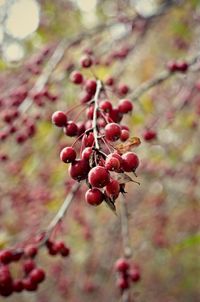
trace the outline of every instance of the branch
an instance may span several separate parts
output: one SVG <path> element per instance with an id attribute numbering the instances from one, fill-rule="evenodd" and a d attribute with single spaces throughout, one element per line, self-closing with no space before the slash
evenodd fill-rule
<path id="1" fill-rule="evenodd" d="M 98 136 L 97 121 L 98 104 L 98 101 L 100 94 L 101 91 L 103 86 L 102 87 L 102 82 L 99 80 L 97 80 L 97 86 L 95 94 L 93 101 L 94 101 L 94 106 L 93 121 L 93 125 L 92 123 L 94 137 L 95 143 L 95 148 L 99 150 L 100 146 L 99 148 Z"/>
<path id="2" fill-rule="evenodd" d="M 121 231 L 123 242 L 123 249 L 124 257 L 127 259 L 131 258 L 132 254 L 132 250 L 130 242 L 129 234 L 128 215 L 128 210 L 126 202 L 124 197 L 122 197 L 121 200 L 120 204 L 121 208 L 120 215 L 121 213 Z M 122 298 L 122 302 L 130 302 L 130 291 L 129 289 L 125 289 L 127 290 L 123 291 Z"/>
<path id="3" fill-rule="evenodd" d="M 50 223 L 45 232 L 45 236 L 43 240 L 39 243 L 39 247 L 43 246 L 46 243 L 50 236 L 52 232 L 55 228 L 63 219 L 68 209 L 76 194 L 80 187 L 80 183 L 75 183 L 72 188 L 68 195 L 66 197 L 63 203 L 59 209 L 57 213 Z"/>
<path id="4" fill-rule="evenodd" d="M 139 98 L 146 92 L 155 86 L 156 86 L 159 84 L 160 84 L 171 77 L 177 74 L 180 74 L 180 72 L 171 72 L 168 70 L 163 70 L 159 75 L 152 79 L 143 83 L 131 93 L 130 92 L 129 96 L 133 101 L 138 99 Z M 188 68 L 197 63 L 200 58 L 200 54 L 198 54 L 196 55 L 190 59 L 187 60 L 188 66 Z"/>

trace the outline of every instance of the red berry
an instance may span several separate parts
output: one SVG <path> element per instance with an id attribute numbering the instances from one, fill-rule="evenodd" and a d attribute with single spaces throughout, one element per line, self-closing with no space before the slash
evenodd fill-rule
<path id="1" fill-rule="evenodd" d="M 119 159 L 116 159 L 118 158 L 111 156 L 113 155 L 111 155 L 107 157 L 105 163 L 105 168 L 110 171 L 118 171 L 120 167 L 120 163 Z"/>
<path id="2" fill-rule="evenodd" d="M 113 77 L 109 77 L 105 80 L 105 84 L 108 86 L 112 86 L 114 83 L 114 78 Z"/>
<path id="3" fill-rule="evenodd" d="M 109 183 L 110 179 L 110 177 L 109 173 L 104 167 L 100 166 L 95 166 L 97 167 L 92 168 L 89 173 L 88 176 L 88 180 L 91 185 L 98 188 L 101 188 L 105 186 Z"/>
<path id="4" fill-rule="evenodd" d="M 123 116 L 123 114 L 118 110 L 120 109 L 114 108 L 113 108 L 111 112 L 110 111 L 109 116 L 110 118 L 113 122 L 118 123 L 122 120 Z"/>
<path id="5" fill-rule="evenodd" d="M 124 129 L 120 131 L 122 132 L 121 133 L 120 138 L 122 142 L 123 140 L 123 142 L 127 140 L 129 137 L 129 131 Z"/>
<path id="6" fill-rule="evenodd" d="M 147 131 L 143 133 L 143 137 L 146 141 L 150 141 L 156 138 L 157 135 L 155 131 L 151 130 L 147 130 Z"/>
<path id="7" fill-rule="evenodd" d="M 87 203 L 91 205 L 96 206 L 100 205 L 104 199 L 104 195 L 103 194 L 100 190 L 96 188 L 91 188 L 93 189 L 90 189 L 86 192 L 85 197 Z"/>
<path id="8" fill-rule="evenodd" d="M 36 291 L 38 286 L 37 287 L 37 283 L 32 281 L 30 277 L 29 277 L 27 278 L 26 278 L 22 280 L 23 288 L 28 291 Z"/>
<path id="9" fill-rule="evenodd" d="M 59 253 L 64 257 L 65 257 L 69 256 L 70 252 L 70 249 L 66 246 L 65 246 L 64 242 L 60 241 L 60 242 L 55 243 L 56 248 Z"/>
<path id="10" fill-rule="evenodd" d="M 16 292 L 22 292 L 22 291 L 24 288 L 22 280 L 17 279 L 13 281 L 13 291 Z"/>
<path id="11" fill-rule="evenodd" d="M 53 113 L 52 118 L 52 123 L 56 125 L 58 127 L 64 127 L 66 125 L 67 121 L 67 117 L 65 113 L 61 111 L 57 111 Z"/>
<path id="12" fill-rule="evenodd" d="M 80 102 L 83 104 L 84 104 L 90 101 L 93 95 L 91 93 L 85 92 L 81 94 L 80 98 Z"/>
<path id="13" fill-rule="evenodd" d="M 83 151 L 81 157 L 82 155 L 82 159 L 89 161 L 90 157 L 93 152 L 93 151 L 92 147 L 86 147 Z"/>
<path id="14" fill-rule="evenodd" d="M 82 67 L 85 68 L 89 68 L 92 64 L 93 63 L 91 57 L 87 55 L 83 56 L 85 57 L 82 57 L 80 62 Z"/>
<path id="15" fill-rule="evenodd" d="M 118 181 L 114 179 L 111 179 L 109 183 L 107 184 L 106 188 L 106 192 L 107 196 L 112 197 L 115 199 L 118 197 L 120 190 L 120 186 Z"/>
<path id="16" fill-rule="evenodd" d="M 177 62 L 176 65 L 178 71 L 182 72 L 186 72 L 188 68 L 188 63 L 185 61 L 181 60 Z"/>
<path id="17" fill-rule="evenodd" d="M 86 81 L 85 86 L 85 90 L 89 93 L 93 95 L 94 95 L 96 91 L 96 87 L 97 85 L 95 80 L 90 80 L 90 79 Z"/>
<path id="18" fill-rule="evenodd" d="M 139 281 L 141 277 L 140 274 L 139 269 L 138 269 L 134 268 L 136 269 L 131 269 L 129 272 L 130 280 L 131 278 L 132 282 L 138 282 Z"/>
<path id="19" fill-rule="evenodd" d="M 129 284 L 128 280 L 122 277 L 120 277 L 117 281 L 117 287 L 121 290 L 123 291 L 124 290 L 129 288 Z"/>
<path id="20" fill-rule="evenodd" d="M 82 159 L 80 160 L 76 160 L 70 165 L 69 169 L 69 173 L 71 177 L 72 178 L 78 181 L 80 181 L 86 178 L 90 169 L 88 161 Z"/>
<path id="21" fill-rule="evenodd" d="M 65 127 L 63 129 L 64 133 L 68 136 L 72 137 L 77 135 L 78 131 L 78 127 L 77 126 L 73 121 L 69 121 Z"/>
<path id="22" fill-rule="evenodd" d="M 34 261 L 30 259 L 31 260 L 26 260 L 23 265 L 24 272 L 27 274 L 31 272 L 35 267 L 35 262 Z"/>
<path id="23" fill-rule="evenodd" d="M 36 245 L 30 244 L 31 245 L 27 245 L 24 250 L 24 252 L 25 256 L 29 257 L 33 257 L 31 258 L 35 257 L 38 251 L 38 249 Z"/>
<path id="24" fill-rule="evenodd" d="M 70 79 L 73 83 L 78 85 L 83 83 L 83 75 L 78 71 L 73 71 L 70 76 Z"/>
<path id="25" fill-rule="evenodd" d="M 125 172 L 130 172 L 135 171 L 139 164 L 139 160 L 137 155 L 136 154 L 131 152 L 128 152 L 122 155 L 123 162 L 122 165 Z"/>
<path id="26" fill-rule="evenodd" d="M 126 95 L 129 91 L 129 87 L 125 84 L 120 84 L 118 88 L 118 93 L 123 96 L 124 95 Z"/>
<path id="27" fill-rule="evenodd" d="M 11 251 L 9 250 L 4 250 L 0 252 L 0 262 L 4 264 L 10 264 L 8 263 L 12 262 L 13 258 L 13 255 Z"/>
<path id="28" fill-rule="evenodd" d="M 124 258 L 121 258 L 117 260 L 115 264 L 115 270 L 119 272 L 123 272 L 123 273 L 127 271 L 130 267 L 130 265 L 128 261 Z"/>
<path id="29" fill-rule="evenodd" d="M 60 154 L 60 158 L 63 162 L 67 163 L 71 163 L 74 162 L 75 158 L 76 160 L 76 150 L 75 152 L 74 148 L 70 147 L 67 147 L 63 149 L 62 150 Z"/>
<path id="30" fill-rule="evenodd" d="M 29 276 L 31 280 L 32 283 L 36 283 L 37 284 L 42 282 L 45 278 L 45 273 L 43 269 L 39 268 L 35 268 L 35 269 L 31 271 Z"/>
<path id="31" fill-rule="evenodd" d="M 105 130 L 105 135 L 106 139 L 110 140 L 111 141 L 115 141 L 119 139 L 121 134 L 121 127 L 116 123 L 110 123 L 106 125 Z"/>
<path id="32" fill-rule="evenodd" d="M 119 102 L 119 106 L 118 107 L 120 112 L 124 114 L 125 114 L 132 111 L 133 109 L 133 105 L 131 101 L 132 100 L 127 99 L 123 99 Z"/>
<path id="33" fill-rule="evenodd" d="M 106 100 L 105 100 L 101 102 L 99 106 L 100 109 L 105 112 L 108 113 L 112 111 L 112 105 L 110 101 Z"/>
<path id="34" fill-rule="evenodd" d="M 93 146 L 94 140 L 94 136 L 92 132 L 91 131 L 88 135 L 84 135 L 83 139 L 82 140 L 83 146 L 85 147 L 89 147 Z"/>

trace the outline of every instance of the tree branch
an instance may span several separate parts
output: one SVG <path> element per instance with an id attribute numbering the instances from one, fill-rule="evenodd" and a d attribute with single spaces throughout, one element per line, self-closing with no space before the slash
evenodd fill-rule
<path id="1" fill-rule="evenodd" d="M 97 86 L 95 94 L 93 101 L 94 101 L 94 105 L 93 122 L 92 124 L 94 137 L 95 143 L 95 148 L 97 149 L 101 148 L 99 146 L 98 137 L 97 120 L 98 106 L 98 102 L 101 90 L 102 90 L 102 82 L 99 80 L 97 80 Z"/>

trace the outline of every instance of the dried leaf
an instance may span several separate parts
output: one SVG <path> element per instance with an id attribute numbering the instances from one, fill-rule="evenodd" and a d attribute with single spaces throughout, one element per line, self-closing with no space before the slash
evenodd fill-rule
<path id="1" fill-rule="evenodd" d="M 115 204 L 114 203 L 110 198 L 106 196 L 104 201 L 105 201 L 108 206 L 112 211 L 115 215 L 117 215 L 116 210 Z"/>
<path id="2" fill-rule="evenodd" d="M 133 137 L 131 138 L 124 143 L 119 144 L 115 146 L 115 149 L 122 154 L 132 150 L 134 148 L 139 146 L 141 142 L 139 138 L 137 137 Z"/>

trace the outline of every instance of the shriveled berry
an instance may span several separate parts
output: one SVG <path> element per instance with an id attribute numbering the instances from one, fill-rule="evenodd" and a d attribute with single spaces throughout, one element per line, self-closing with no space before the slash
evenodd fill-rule
<path id="1" fill-rule="evenodd" d="M 105 130 L 105 135 L 106 139 L 110 140 L 111 141 L 115 141 L 119 139 L 121 134 L 121 127 L 116 123 L 110 123 L 106 125 Z"/>
<path id="2" fill-rule="evenodd" d="M 64 127 L 66 125 L 67 121 L 67 117 L 65 113 L 61 111 L 57 111 L 53 113 L 52 118 L 52 123 L 56 125 L 58 127 Z"/>
<path id="3" fill-rule="evenodd" d="M 88 180 L 91 185 L 98 188 L 101 188 L 105 186 L 109 183 L 110 179 L 110 177 L 109 173 L 104 167 L 100 166 L 95 166 L 97 167 L 92 168 L 89 173 L 88 176 Z"/>
<path id="4" fill-rule="evenodd" d="M 102 192 L 97 188 L 93 188 L 88 190 L 87 191 L 85 195 L 85 199 L 87 203 L 91 205 L 96 206 L 100 205 L 104 199 L 104 196 Z"/>
<path id="5" fill-rule="evenodd" d="M 76 160 L 76 152 L 73 147 L 66 147 L 63 149 L 62 150 L 60 154 L 60 158 L 63 162 L 67 163 L 71 163 L 74 162 L 75 158 Z"/>

